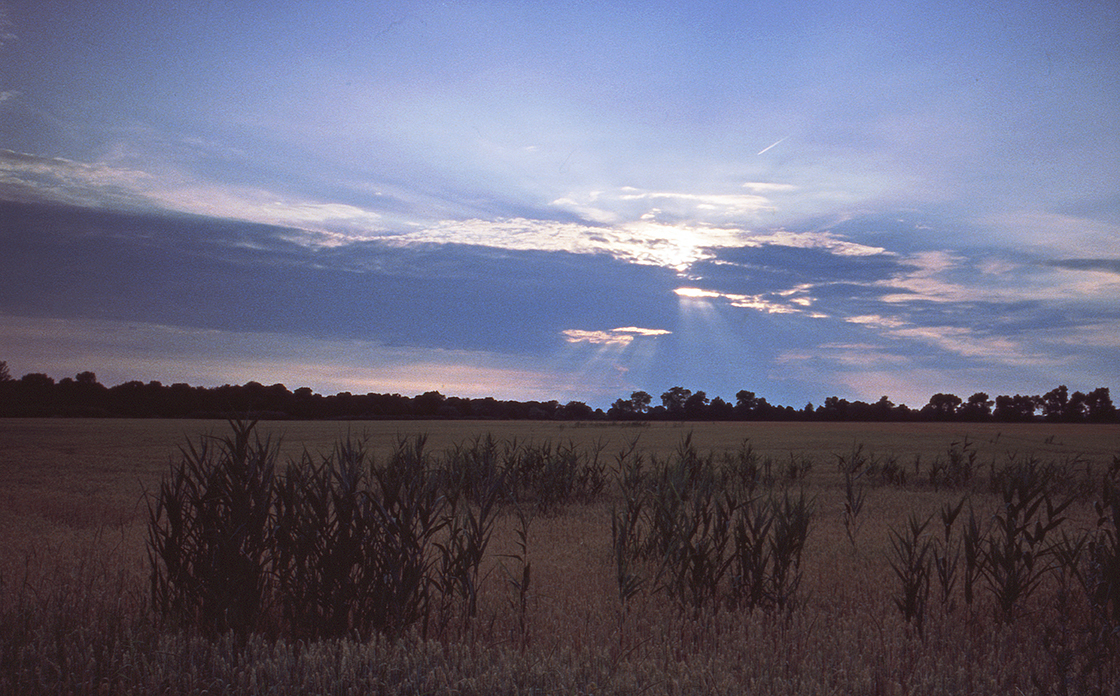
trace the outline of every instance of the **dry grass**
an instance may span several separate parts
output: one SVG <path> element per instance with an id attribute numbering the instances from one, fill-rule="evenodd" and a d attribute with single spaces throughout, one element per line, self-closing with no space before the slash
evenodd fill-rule
<path id="1" fill-rule="evenodd" d="M 282 434 L 284 456 L 327 451 L 348 432 L 367 436 L 376 458 L 387 457 L 398 435 L 427 431 L 430 450 L 440 451 L 484 431 L 521 441 L 571 441 L 581 447 L 603 442 L 610 456 L 635 437 L 646 454 L 667 458 L 690 430 L 699 449 L 733 452 L 748 437 L 757 453 L 782 464 L 793 452 L 814 462 L 804 487 L 816 504 L 803 562 L 803 600 L 795 611 L 683 611 L 650 583 L 622 610 L 611 548 L 611 509 L 618 497 L 534 515 L 526 527 L 510 509 L 498 518 L 483 569 L 477 616 L 460 616 L 436 637 L 302 642 L 231 636 L 215 641 L 162 629 L 149 605 L 144 490 L 155 491 L 182 444 L 200 432 L 226 433 L 223 422 L 53 421 L 0 421 L 0 691 L 8 693 L 265 693 L 645 694 L 838 693 L 907 694 L 1119 693 L 1116 653 L 1083 680 L 1074 677 L 1092 646 L 1083 630 L 1091 624 L 1076 589 L 1051 576 L 1024 604 L 1015 621 L 1001 621 L 987 596 L 971 608 L 959 599 L 951 611 L 932 594 L 922 635 L 893 605 L 898 586 L 890 564 L 891 531 L 902 529 L 911 513 L 924 518 L 968 493 L 978 515 L 989 520 L 1000 504 L 985 488 L 991 462 L 1002 465 L 1013 451 L 1079 471 L 1089 463 L 1099 478 L 1120 448 L 1120 428 L 1113 426 L 978 426 L 922 424 L 656 424 L 645 427 L 527 423 L 263 424 L 264 430 Z M 843 524 L 846 496 L 836 457 L 859 443 L 876 455 L 895 454 L 907 468 L 925 467 L 968 433 L 982 468 L 968 489 L 937 490 L 912 477 L 905 486 L 867 484 L 860 525 L 850 540 Z M 1074 504 L 1063 527 L 1073 533 L 1096 528 L 1091 498 Z M 531 562 L 531 580 L 523 606 L 516 581 L 523 561 Z M 941 534 L 936 516 L 929 527 Z"/>

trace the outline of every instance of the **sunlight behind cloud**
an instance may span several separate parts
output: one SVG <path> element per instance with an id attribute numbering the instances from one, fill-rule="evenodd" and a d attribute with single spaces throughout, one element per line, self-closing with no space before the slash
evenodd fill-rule
<path id="1" fill-rule="evenodd" d="M 674 293 L 684 301 L 691 301 L 721 299 L 733 307 L 751 309 L 768 314 L 803 314 L 813 301 L 807 294 L 811 286 L 803 285 L 790 289 L 768 293 L 751 295 L 719 292 L 692 287 L 675 288 Z M 811 318 L 825 318 L 826 314 L 815 312 L 806 314 Z"/>
<path id="2" fill-rule="evenodd" d="M 561 332 L 568 343 L 586 343 L 594 345 L 612 345 L 625 346 L 631 344 L 636 337 L 654 337 L 672 334 L 668 330 L 633 327 L 620 327 L 608 331 L 568 329 Z"/>
<path id="3" fill-rule="evenodd" d="M 683 273 L 695 262 L 711 257 L 713 248 L 750 245 L 739 230 L 698 225 L 672 225 L 642 220 L 608 226 L 595 226 L 586 224 L 518 218 L 491 221 L 483 220 L 445 221 L 431 228 L 391 236 L 392 241 L 399 244 L 420 243 L 449 243 L 475 245 L 514 250 L 580 253 L 606 253 L 619 260 L 631 263 L 664 267 Z"/>
<path id="4" fill-rule="evenodd" d="M 722 297 L 721 293 L 697 288 L 687 287 L 674 289 L 676 295 L 686 298 L 717 298 Z"/>

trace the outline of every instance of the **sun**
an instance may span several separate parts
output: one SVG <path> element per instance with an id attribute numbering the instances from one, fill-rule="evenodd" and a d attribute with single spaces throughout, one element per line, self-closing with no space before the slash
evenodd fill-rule
<path id="1" fill-rule="evenodd" d="M 674 293 L 683 298 L 692 299 L 711 299 L 721 297 L 721 293 L 690 287 L 682 287 L 674 290 Z"/>

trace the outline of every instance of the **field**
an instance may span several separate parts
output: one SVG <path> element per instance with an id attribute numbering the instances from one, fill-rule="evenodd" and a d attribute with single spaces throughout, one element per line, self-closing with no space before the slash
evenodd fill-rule
<path id="1" fill-rule="evenodd" d="M 1111 522 L 1098 526 L 1102 486 L 1120 448 L 1120 426 L 915 424 L 661 423 L 639 425 L 508 422 L 260 423 L 257 433 L 279 443 L 279 460 L 323 460 L 346 437 L 365 440 L 377 466 L 390 460 L 401 440 L 425 433 L 433 462 L 485 435 L 529 449 L 549 443 L 586 464 L 597 451 L 607 473 L 603 489 L 568 499 L 536 478 L 494 508 L 491 533 L 472 580 L 473 612 L 451 591 L 429 621 L 357 637 L 301 637 L 277 628 L 206 637 L 204 628 L 172 624 L 151 602 L 147 508 L 184 446 L 206 434 L 229 436 L 226 422 L 0 419 L 0 691 L 7 693 L 127 693 L 784 694 L 865 693 L 899 694 L 1120 693 L 1120 611 L 1099 580 Z M 753 599 L 734 553 L 750 544 L 711 532 L 736 520 L 782 522 L 800 500 L 805 506 L 808 533 L 785 569 L 770 565 Z M 1036 506 L 1026 505 L 1008 520 L 1023 490 L 1014 487 L 1026 471 L 1040 483 Z M 967 560 L 969 514 L 981 560 Z M 668 503 L 675 504 L 671 533 L 656 526 Z M 633 507 L 633 544 L 616 532 Z M 961 506 L 948 526 L 941 516 Z M 773 557 L 780 543 L 766 536 Z"/>

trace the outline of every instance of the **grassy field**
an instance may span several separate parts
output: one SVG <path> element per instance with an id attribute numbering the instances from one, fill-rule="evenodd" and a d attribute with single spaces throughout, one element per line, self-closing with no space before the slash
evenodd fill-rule
<path id="1" fill-rule="evenodd" d="M 193 631 L 171 631 L 150 606 L 146 491 L 154 493 L 188 441 L 230 432 L 224 421 L 0 420 L 0 688 L 9 693 L 318 693 L 601 694 L 764 693 L 1119 693 L 1120 671 L 1110 617 L 1097 617 L 1081 581 L 1059 563 L 1057 551 L 1038 549 L 1037 583 L 1009 613 L 1000 613 L 997 572 L 978 578 L 974 602 L 963 596 L 962 513 L 946 545 L 939 511 L 964 499 L 994 550 L 1002 506 L 997 483 L 1009 467 L 1030 462 L 1057 472 L 1046 491 L 1055 501 L 1073 498 L 1048 540 L 1096 534 L 1100 482 L 1120 449 L 1120 426 L 915 424 L 667 423 L 644 425 L 502 422 L 261 423 L 260 433 L 281 442 L 281 459 L 323 455 L 347 435 L 365 438 L 378 463 L 388 460 L 400 439 L 426 433 L 433 457 L 486 433 L 508 442 L 564 444 L 585 455 L 599 451 L 610 481 L 599 496 L 546 509 L 500 507 L 479 573 L 477 612 L 451 614 L 425 639 L 414 629 L 390 639 L 302 641 L 255 635 L 205 639 Z M 734 580 L 724 575 L 710 601 L 691 603 L 674 591 L 665 568 L 650 556 L 629 558 L 625 569 L 640 581 L 625 592 L 611 518 L 636 492 L 620 484 L 616 455 L 634 443 L 649 469 L 675 462 L 688 435 L 702 460 L 710 451 L 716 470 L 743 460 L 745 441 L 756 464 L 770 461 L 773 481 L 760 478 L 742 500 L 811 500 L 811 522 L 797 569 L 801 579 L 785 607 L 733 603 Z M 907 619 L 902 551 L 910 540 L 927 543 L 926 576 L 910 575 L 928 594 L 920 619 Z M 944 596 L 930 559 L 957 548 L 958 580 Z M 930 483 L 930 471 L 955 459 L 971 461 L 968 480 Z M 908 522 L 934 516 L 923 535 L 910 539 Z M 531 580 L 522 591 L 524 564 L 532 564 Z M 655 538 L 648 520 L 641 534 Z"/>

